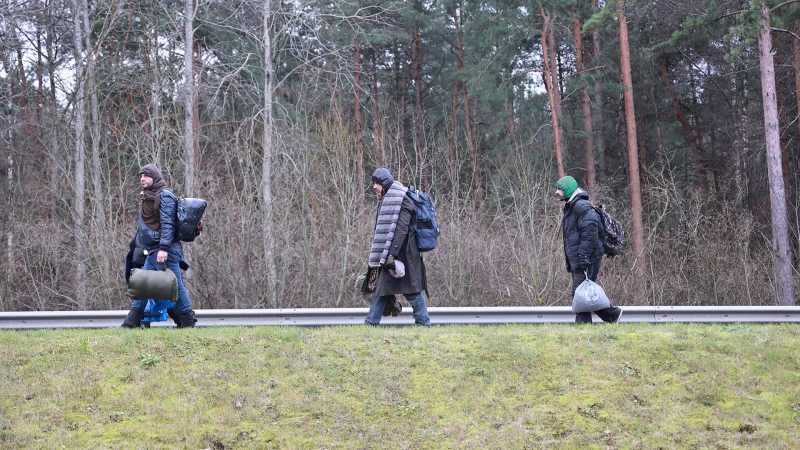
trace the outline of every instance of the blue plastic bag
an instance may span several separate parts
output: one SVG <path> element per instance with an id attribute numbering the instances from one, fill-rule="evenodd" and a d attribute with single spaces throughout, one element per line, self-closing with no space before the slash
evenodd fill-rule
<path id="1" fill-rule="evenodd" d="M 149 299 L 146 306 L 141 322 L 148 323 L 162 321 L 166 321 L 168 317 L 167 309 L 174 307 L 176 305 L 172 301 L 166 300 L 155 300 Z"/>

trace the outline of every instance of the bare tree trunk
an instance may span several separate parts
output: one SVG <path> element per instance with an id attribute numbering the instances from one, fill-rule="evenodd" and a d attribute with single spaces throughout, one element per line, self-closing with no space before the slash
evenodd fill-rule
<path id="1" fill-rule="evenodd" d="M 698 178 L 699 186 L 703 193 L 708 193 L 708 187 L 705 170 L 700 156 L 700 152 L 689 122 L 683 113 L 678 99 L 673 87 L 667 69 L 665 56 L 661 55 L 658 59 L 663 81 L 671 98 L 672 106 L 678 120 L 682 125 L 687 142 L 690 146 L 692 153 L 692 158 Z"/>
<path id="2" fill-rule="evenodd" d="M 509 135 L 513 138 L 516 134 L 515 112 L 514 107 L 514 97 L 513 88 L 509 89 L 509 93 L 506 102 L 506 108 L 509 114 L 507 122 L 508 123 L 507 127 Z"/>
<path id="3" fill-rule="evenodd" d="M 584 125 L 584 134 L 586 170 L 586 185 L 590 195 L 596 195 L 597 186 L 596 181 L 595 161 L 593 135 L 594 134 L 592 121 L 591 108 L 591 102 L 587 90 L 583 88 L 582 93 L 582 105 Z M 575 41 L 576 64 L 576 68 L 580 77 L 585 75 L 582 52 L 583 48 L 581 33 L 581 23 L 577 16 L 576 8 L 572 7 L 576 15 L 572 22 Z"/>
<path id="4" fill-rule="evenodd" d="M 625 114 L 627 131 L 628 154 L 633 230 L 632 229 L 634 250 L 637 260 L 635 264 L 635 272 L 640 281 L 639 301 L 646 302 L 645 278 L 646 256 L 644 249 L 643 210 L 642 203 L 638 159 L 637 136 L 630 58 L 630 53 L 624 0 L 619 0 L 618 7 L 618 16 L 619 26 L 622 81 L 623 81 Z"/>
<path id="5" fill-rule="evenodd" d="M 778 124 L 780 132 L 780 139 L 781 157 L 784 185 L 787 190 L 786 199 L 787 197 L 787 212 L 789 209 L 789 199 L 788 190 L 790 185 L 789 168 L 789 147 L 788 136 L 789 130 L 780 128 L 781 122 L 785 123 L 785 115 L 787 110 L 786 105 L 786 97 L 785 93 L 786 89 L 784 77 L 776 77 L 779 81 L 777 82 L 776 89 L 778 112 Z M 785 63 L 781 42 L 776 42 L 773 47 L 775 50 L 774 62 L 779 67 L 783 67 L 784 61 Z"/>
<path id="6" fill-rule="evenodd" d="M 356 147 L 357 153 L 356 157 L 357 171 L 357 193 L 360 203 L 364 204 L 365 198 L 364 184 L 365 180 L 364 159 L 363 122 L 360 97 L 361 89 L 360 83 L 361 67 L 361 59 L 358 33 L 357 30 L 354 39 L 354 107 L 356 138 Z M 355 20 L 356 27 L 359 25 L 357 16 Z"/>
<path id="7" fill-rule="evenodd" d="M 424 117 L 424 109 L 422 95 L 423 88 L 421 39 L 419 27 L 415 26 L 412 32 L 412 74 L 414 82 L 415 108 L 416 153 L 419 160 L 418 168 L 420 175 L 420 184 L 426 187 L 425 181 L 426 165 L 425 161 L 426 147 L 426 143 Z"/>
<path id="8" fill-rule="evenodd" d="M 457 193 L 457 185 L 460 181 L 459 179 L 456 158 L 458 153 L 458 123 L 457 118 L 458 104 L 458 100 L 460 93 L 460 87 L 458 81 L 453 82 L 451 105 L 451 130 L 449 154 L 451 164 L 448 165 L 448 171 L 450 178 L 450 184 L 451 194 Z"/>
<path id="9" fill-rule="evenodd" d="M 103 231 L 106 227 L 105 218 L 105 203 L 102 188 L 102 172 L 100 157 L 100 139 L 101 131 L 99 103 L 95 73 L 95 52 L 91 44 L 91 29 L 89 18 L 87 0 L 81 0 L 81 9 L 84 33 L 86 54 L 86 89 L 89 93 L 90 109 L 91 113 L 90 118 L 91 162 L 92 171 L 91 176 L 93 188 L 93 216 L 96 228 Z M 107 267 L 106 263 L 102 265 L 103 269 Z"/>
<path id="10" fill-rule="evenodd" d="M 372 67 L 372 97 L 374 125 L 373 151 L 374 157 L 378 167 L 384 167 L 384 162 L 385 158 L 384 151 L 384 140 L 383 131 L 384 119 L 381 107 L 381 103 L 378 74 L 378 67 L 377 56 L 373 52 Z"/>
<path id="11" fill-rule="evenodd" d="M 85 249 L 87 248 L 84 229 L 85 198 L 85 83 L 83 71 L 84 65 L 82 40 L 81 11 L 78 0 L 72 0 L 73 11 L 73 33 L 75 62 L 76 96 L 74 111 L 75 117 L 75 148 L 74 155 L 75 173 L 74 177 L 75 193 L 73 209 L 74 232 L 76 240 L 74 259 L 75 263 L 75 301 L 79 309 L 84 310 L 88 308 L 86 293 L 83 289 L 86 284 L 86 266 Z"/>
<path id="12" fill-rule="evenodd" d="M 271 0 L 265 0 L 263 14 L 264 78 L 264 129 L 262 138 L 263 152 L 261 189 L 264 206 L 263 226 L 265 250 L 265 261 L 267 273 L 267 299 L 272 308 L 278 308 L 277 293 L 277 271 L 275 263 L 275 244 L 273 219 L 273 199 L 271 187 L 272 156 L 274 151 L 274 121 L 273 112 L 274 78 L 271 32 Z"/>
<path id="13" fill-rule="evenodd" d="M 51 124 L 48 139 L 49 162 L 50 166 L 49 171 L 49 179 L 51 188 L 49 202 L 49 208 L 51 212 L 56 210 L 59 196 L 56 187 L 63 172 L 63 168 L 61 163 L 62 159 L 58 127 L 59 117 L 57 105 L 57 86 L 55 52 L 56 39 L 55 20 L 52 16 L 53 12 L 48 9 L 48 30 L 46 34 L 46 45 L 49 85 L 50 83 L 48 99 Z"/>
<path id="14" fill-rule="evenodd" d="M 776 288 L 776 301 L 778 305 L 794 305 L 794 294 L 793 271 L 789 243 L 785 191 L 781 162 L 780 135 L 779 131 L 777 101 L 776 96 L 774 63 L 772 53 L 772 40 L 770 32 L 770 8 L 760 1 L 760 28 L 758 38 L 765 131 L 767 164 L 771 207 L 773 252 Z"/>
<path id="15" fill-rule="evenodd" d="M 194 30 L 195 0 L 185 0 L 184 57 L 184 113 L 185 117 L 184 142 L 184 161 L 185 165 L 184 186 L 185 195 L 189 197 L 193 195 L 195 172 L 195 128 L 195 104 L 197 96 L 194 71 Z"/>
<path id="16" fill-rule="evenodd" d="M 544 24 L 541 38 L 542 50 L 542 54 L 544 65 L 543 76 L 551 108 L 551 117 L 553 129 L 556 161 L 558 174 L 559 179 L 565 175 L 563 160 L 562 137 L 560 122 L 560 93 L 555 52 L 553 49 L 548 49 L 548 47 L 553 45 L 554 40 L 550 17 L 546 15 L 540 5 L 540 13 L 544 20 Z"/>
<path id="17" fill-rule="evenodd" d="M 709 135 L 710 135 L 711 156 L 712 164 L 712 170 L 713 184 L 715 192 L 720 192 L 719 173 L 719 168 L 720 160 L 716 145 L 716 141 L 714 127 L 711 126 Z"/>
<path id="18" fill-rule="evenodd" d="M 796 101 L 798 110 L 798 114 L 800 114 L 800 39 L 792 39 L 793 45 L 793 55 L 794 75 L 795 85 Z M 800 18 L 794 21 L 794 30 L 795 34 L 800 33 Z M 798 120 L 798 130 L 800 133 L 800 120 Z"/>
<path id="19" fill-rule="evenodd" d="M 471 124 L 471 110 L 467 87 L 461 78 L 457 83 L 463 97 L 463 105 L 465 117 L 465 129 L 467 146 L 470 157 L 475 202 L 480 208 L 484 208 L 484 194 L 482 189 L 480 159 L 478 154 L 477 147 Z M 461 4 L 454 11 L 454 22 L 456 30 L 456 57 L 457 69 L 462 78 L 465 70 L 463 62 L 463 49 L 462 32 L 463 18 L 461 14 Z"/>
<path id="20" fill-rule="evenodd" d="M 604 170 L 604 163 L 605 159 L 604 154 L 605 149 L 604 138 L 604 95 L 601 79 L 598 75 L 594 85 L 595 97 L 594 120 L 595 118 L 596 143 L 598 164 L 601 170 Z M 598 62 L 602 54 L 602 47 L 600 37 L 600 31 L 599 27 L 595 27 L 593 34 L 594 58 L 598 73 L 602 72 L 601 66 Z M 600 10 L 599 5 L 599 0 L 591 0 L 593 12 L 597 14 Z"/>

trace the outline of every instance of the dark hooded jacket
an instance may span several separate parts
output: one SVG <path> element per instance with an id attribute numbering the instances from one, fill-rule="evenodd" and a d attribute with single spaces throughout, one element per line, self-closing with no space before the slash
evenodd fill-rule
<path id="1" fill-rule="evenodd" d="M 140 210 L 138 225 L 138 239 L 144 249 L 151 250 L 159 250 L 168 251 L 170 246 L 175 242 L 179 242 L 176 231 L 177 225 L 177 208 L 178 198 L 168 189 L 164 188 L 158 192 L 161 197 L 159 212 L 160 230 L 156 231 L 152 230 L 145 224 Z"/>
<path id="2" fill-rule="evenodd" d="M 579 261 L 581 256 L 587 256 L 591 265 L 601 259 L 604 253 L 602 241 L 602 226 L 600 218 L 589 201 L 589 193 L 580 190 L 564 205 L 562 225 L 566 266 L 567 271 L 571 272 L 580 266 Z"/>
<path id="3" fill-rule="evenodd" d="M 375 295 L 381 296 L 399 294 L 414 294 L 426 290 L 426 284 L 424 264 L 416 243 L 416 238 L 412 225 L 416 218 L 416 209 L 412 200 L 407 195 L 403 200 L 389 254 L 393 256 L 405 265 L 405 276 L 401 278 L 395 278 L 386 270 L 381 268 L 375 284 Z M 387 169 L 378 169 L 373 175 L 373 181 L 378 183 L 386 189 L 391 186 L 394 180 Z M 379 199 L 376 210 L 376 219 L 382 203 Z"/>

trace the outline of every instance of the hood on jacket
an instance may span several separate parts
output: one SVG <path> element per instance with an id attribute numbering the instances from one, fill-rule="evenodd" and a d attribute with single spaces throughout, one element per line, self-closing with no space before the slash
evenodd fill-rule
<path id="1" fill-rule="evenodd" d="M 388 169 L 383 168 L 379 168 L 373 173 L 372 177 L 372 181 L 380 185 L 384 188 L 386 193 L 395 181 L 392 175 Z"/>
<path id="2" fill-rule="evenodd" d="M 159 169 L 153 164 L 148 164 L 140 169 L 140 171 L 136 174 L 139 175 L 144 174 L 153 179 L 153 184 L 155 184 L 159 181 L 163 179 L 162 175 Z"/>

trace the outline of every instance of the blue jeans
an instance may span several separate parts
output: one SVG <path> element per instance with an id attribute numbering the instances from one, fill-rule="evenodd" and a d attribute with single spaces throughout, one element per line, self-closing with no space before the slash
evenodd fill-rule
<path id="1" fill-rule="evenodd" d="M 406 299 L 412 307 L 415 324 L 427 326 L 431 325 L 424 296 L 422 292 L 412 294 L 404 294 Z M 369 312 L 364 324 L 371 325 L 379 325 L 387 301 L 393 297 L 393 295 L 385 296 L 373 296 L 371 302 Z"/>
<path id="2" fill-rule="evenodd" d="M 142 268 L 144 270 L 163 270 L 165 266 L 174 273 L 177 279 L 178 289 L 178 296 L 175 305 L 175 309 L 179 312 L 187 312 L 191 310 L 191 303 L 187 292 L 183 284 L 179 266 L 179 262 L 182 257 L 182 245 L 176 245 L 169 248 L 167 261 L 164 264 L 156 262 L 158 251 L 154 251 L 148 255 Z M 133 300 L 133 308 L 144 310 L 147 304 L 147 299 L 142 300 Z M 170 299 L 153 299 L 156 300 L 172 300 Z"/>

